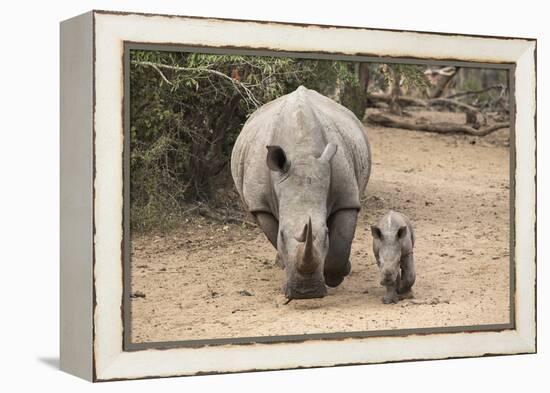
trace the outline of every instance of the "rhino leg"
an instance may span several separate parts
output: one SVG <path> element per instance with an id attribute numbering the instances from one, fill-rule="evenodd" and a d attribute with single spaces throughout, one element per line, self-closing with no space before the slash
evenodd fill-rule
<path id="1" fill-rule="evenodd" d="M 329 250 L 325 261 L 324 272 L 325 282 L 327 286 L 334 287 L 338 286 L 349 273 L 351 269 L 351 265 L 349 259 L 352 241 L 354 236 L 356 225 L 358 211 L 355 209 L 345 209 L 337 212 L 330 216 L 328 221 L 329 239 Z"/>
<path id="2" fill-rule="evenodd" d="M 277 248 L 278 224 L 278 222 L 272 214 L 264 212 L 256 212 L 254 214 L 257 222 L 260 227 L 268 239 L 275 248 Z"/>
<path id="3" fill-rule="evenodd" d="M 411 253 L 402 258 L 401 265 L 401 277 L 398 288 L 398 292 L 402 298 L 412 297 L 411 289 L 415 281 L 416 275 L 415 273 L 414 258 L 412 251 Z"/>
<path id="4" fill-rule="evenodd" d="M 279 226 L 278 222 L 272 214 L 264 212 L 256 212 L 255 217 L 258 224 L 266 236 L 273 246 L 277 249 L 278 226 Z M 275 261 L 280 267 L 284 267 L 283 263 L 281 259 L 277 253 Z"/>

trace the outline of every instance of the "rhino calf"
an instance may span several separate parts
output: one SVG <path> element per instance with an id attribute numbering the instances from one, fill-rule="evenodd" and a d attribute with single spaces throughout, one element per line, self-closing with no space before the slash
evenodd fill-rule
<path id="1" fill-rule="evenodd" d="M 415 239 L 413 228 L 408 217 L 401 213 L 393 211 L 390 211 L 381 218 L 377 225 L 371 226 L 371 231 L 373 238 L 373 249 L 376 260 L 380 270 L 380 284 L 386 288 L 386 292 L 382 299 L 384 304 L 396 303 L 401 299 L 412 296 L 411 288 L 414 284 L 416 275 L 414 263 L 413 250 Z"/>

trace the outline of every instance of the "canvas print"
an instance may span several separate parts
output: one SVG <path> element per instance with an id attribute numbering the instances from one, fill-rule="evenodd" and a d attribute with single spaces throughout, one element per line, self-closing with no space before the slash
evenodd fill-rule
<path id="1" fill-rule="evenodd" d="M 128 191 L 125 239 L 129 251 L 125 257 L 125 331 L 129 343 L 154 346 L 206 343 L 210 340 L 271 341 L 368 334 L 399 334 L 412 331 L 504 329 L 513 321 L 511 261 L 511 170 L 513 166 L 512 93 L 510 69 L 487 65 L 370 61 L 269 54 L 248 55 L 142 48 L 127 51 L 126 137 Z"/>

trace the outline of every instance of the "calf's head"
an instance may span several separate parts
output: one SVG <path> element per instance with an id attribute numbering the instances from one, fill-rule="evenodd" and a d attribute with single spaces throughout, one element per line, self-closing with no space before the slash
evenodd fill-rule
<path id="1" fill-rule="evenodd" d="M 327 292 L 323 275 L 324 265 L 329 247 L 329 235 L 327 225 L 327 206 L 331 177 L 331 167 L 330 162 L 337 150 L 337 145 L 329 143 L 318 157 L 308 154 L 293 154 L 292 161 L 281 146 L 268 146 L 267 164 L 271 171 L 271 185 L 279 206 L 279 229 L 277 241 L 278 253 L 284 264 L 286 273 L 284 288 L 285 296 L 290 299 L 301 298 L 316 298 L 325 296 Z"/>
<path id="2" fill-rule="evenodd" d="M 400 269 L 401 254 L 402 247 L 401 243 L 407 232 L 407 226 L 402 226 L 395 228 L 390 227 L 384 230 L 378 226 L 371 226 L 371 232 L 373 236 L 373 247 L 377 256 L 377 260 L 380 270 L 380 285 L 390 285 L 395 283 Z"/>

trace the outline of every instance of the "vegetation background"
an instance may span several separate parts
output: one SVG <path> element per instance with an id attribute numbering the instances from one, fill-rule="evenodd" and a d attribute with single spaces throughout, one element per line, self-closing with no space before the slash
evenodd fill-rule
<path id="1" fill-rule="evenodd" d="M 330 97 L 353 111 L 358 118 L 390 126 L 439 132 L 451 132 L 477 134 L 508 126 L 508 84 L 506 71 L 484 69 L 304 59 L 286 57 L 219 55 L 197 53 L 133 50 L 130 55 L 130 196 L 132 229 L 138 231 L 164 231 L 180 225 L 187 215 L 200 214 L 224 221 L 247 222 L 231 180 L 229 161 L 233 144 L 249 115 L 262 105 L 303 85 Z M 465 124 L 425 124 L 421 121 L 409 122 L 410 111 L 420 107 L 465 112 Z M 365 117 L 365 109 L 376 108 L 384 115 Z"/>

